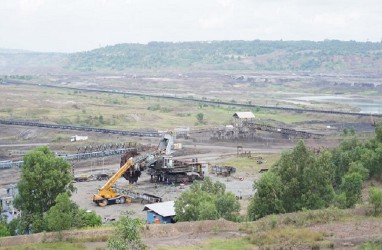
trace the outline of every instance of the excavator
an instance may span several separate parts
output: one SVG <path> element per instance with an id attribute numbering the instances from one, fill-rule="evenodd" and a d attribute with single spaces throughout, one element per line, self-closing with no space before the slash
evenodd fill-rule
<path id="1" fill-rule="evenodd" d="M 131 203 L 131 197 L 125 194 L 121 193 L 115 188 L 113 186 L 119 178 L 123 175 L 129 170 L 135 170 L 135 171 L 148 166 L 152 164 L 165 155 L 170 155 L 172 152 L 173 139 L 171 135 L 165 135 L 161 140 L 159 144 L 158 148 L 155 152 L 137 156 L 129 158 L 123 166 L 111 177 L 108 180 L 98 191 L 98 193 L 93 195 L 93 202 L 99 206 L 103 207 L 110 204 L 116 204 Z"/>

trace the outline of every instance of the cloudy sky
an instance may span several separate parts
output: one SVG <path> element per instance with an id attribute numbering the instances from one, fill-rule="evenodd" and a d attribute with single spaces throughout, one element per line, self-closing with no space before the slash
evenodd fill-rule
<path id="1" fill-rule="evenodd" d="M 382 41 L 382 0 L 376 0 L 0 0 L 0 48 L 24 49 L 38 51 L 71 52 L 89 50 L 103 46 L 121 43 L 146 43 L 152 41 L 197 41 L 220 40 L 252 40 L 256 39 L 267 40 L 321 40 L 328 39 L 370 41 Z"/>

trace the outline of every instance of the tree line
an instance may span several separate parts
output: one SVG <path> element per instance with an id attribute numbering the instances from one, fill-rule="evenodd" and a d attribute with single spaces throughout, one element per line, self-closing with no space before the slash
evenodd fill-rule
<path id="1" fill-rule="evenodd" d="M 342 142 L 339 147 L 322 151 L 318 154 L 314 153 L 306 147 L 303 141 L 300 141 L 292 151 L 283 153 L 279 161 L 253 185 L 256 192 L 248 208 L 248 216 L 252 221 L 271 214 L 285 213 L 299 211 L 305 209 L 321 209 L 331 206 L 335 206 L 341 208 L 350 208 L 360 201 L 363 182 L 372 179 L 380 180 L 382 176 L 382 127 L 376 127 L 376 137 L 363 143 L 356 138 Z M 376 205 L 375 211 L 380 209 L 377 201 L 382 198 L 378 196 L 380 192 L 376 187 L 371 192 L 373 197 L 372 204 Z"/>

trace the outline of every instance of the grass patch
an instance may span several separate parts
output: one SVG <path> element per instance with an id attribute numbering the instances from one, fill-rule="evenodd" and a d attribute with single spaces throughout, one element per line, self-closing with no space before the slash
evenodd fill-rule
<path id="1" fill-rule="evenodd" d="M 217 163 L 216 165 L 228 166 L 232 166 L 238 169 L 239 170 L 253 172 L 257 172 L 262 168 L 267 168 L 269 169 L 273 164 L 279 160 L 280 156 L 280 154 L 252 154 L 252 157 L 239 157 L 235 156 L 226 160 Z M 259 160 L 267 161 L 260 164 L 256 163 Z"/>
<path id="2" fill-rule="evenodd" d="M 270 230 L 277 228 L 294 227 L 305 227 L 310 226 L 314 224 L 324 223 L 328 223 L 336 221 L 344 221 L 350 218 L 355 218 L 348 210 L 343 210 L 333 207 L 335 208 L 329 208 L 317 210 L 309 210 L 292 213 L 283 214 L 275 215 L 269 215 L 256 221 L 249 223 L 243 224 L 243 228 L 240 229 L 249 234 L 254 234 Z"/>
<path id="3" fill-rule="evenodd" d="M 351 216 L 349 212 L 345 210 L 340 209 L 333 207 L 334 208 L 329 208 L 317 210 L 308 210 L 300 212 L 287 214 L 281 217 L 281 223 L 285 225 L 308 226 L 319 223 L 328 223 L 336 221 L 345 220 L 349 216 Z"/>
<path id="4" fill-rule="evenodd" d="M 162 247 L 157 249 L 160 250 L 168 250 L 172 249 L 181 250 L 190 250 L 194 249 L 205 250 L 235 250 L 239 249 L 244 250 L 249 249 L 253 249 L 253 245 L 251 243 L 248 238 L 242 238 L 238 239 L 222 240 L 216 239 L 208 240 L 208 241 L 197 246 L 179 247 Z"/>
<path id="5" fill-rule="evenodd" d="M 261 232 L 253 234 L 249 237 L 251 243 L 258 246 L 270 245 L 287 246 L 291 247 L 300 244 L 309 244 L 321 241 L 323 241 L 326 233 L 314 231 L 304 228 L 284 227 L 286 228 L 279 228 L 270 230 L 265 232 Z"/>
<path id="6" fill-rule="evenodd" d="M 87 249 L 85 245 L 81 243 L 60 242 L 59 242 L 55 242 L 51 243 L 43 243 L 27 244 L 10 247 L 0 247 L 1 250 L 49 250 L 53 249 L 60 250 L 84 249 Z"/>
<path id="7" fill-rule="evenodd" d="M 377 240 L 379 241 L 373 241 L 367 242 L 363 244 L 358 248 L 356 249 L 363 250 L 378 250 L 382 249 L 382 240 Z"/>
<path id="8" fill-rule="evenodd" d="M 274 215 L 270 215 L 256 221 L 247 223 L 242 223 L 243 227 L 240 229 L 249 235 L 248 237 L 251 243 L 257 246 L 262 246 L 271 247 L 271 249 L 288 248 L 286 249 L 293 248 L 297 246 L 303 246 L 308 249 L 333 248 L 333 242 L 324 239 L 330 234 L 323 232 L 318 232 L 307 228 L 305 228 L 315 224 L 324 224 L 337 221 L 346 221 L 349 219 L 354 219 L 354 216 L 350 210 L 343 210 L 335 208 L 326 208 L 328 209 L 302 211 L 293 213 Z"/>

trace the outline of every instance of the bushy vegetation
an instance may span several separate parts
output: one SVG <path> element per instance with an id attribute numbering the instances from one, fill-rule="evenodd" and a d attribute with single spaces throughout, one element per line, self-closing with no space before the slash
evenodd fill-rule
<path id="1" fill-rule="evenodd" d="M 373 215 L 378 215 L 382 213 L 382 189 L 374 187 L 371 187 L 369 190 L 369 197 L 368 201 L 371 206 L 372 206 L 373 210 Z"/>
<path id="2" fill-rule="evenodd" d="M 238 213 L 240 209 L 240 205 L 233 193 L 229 192 L 225 192 L 225 185 L 220 182 L 213 182 L 207 177 L 203 182 L 196 181 L 191 185 L 189 190 L 182 193 L 179 198 L 175 202 L 175 208 L 176 214 L 175 219 L 178 221 L 187 221 L 212 220 L 222 218 L 233 221 L 238 220 Z"/>
<path id="3" fill-rule="evenodd" d="M 108 247 L 113 250 L 136 249 L 134 250 L 146 249 L 146 245 L 142 242 L 140 233 L 143 228 L 143 221 L 139 219 L 127 217 L 126 216 L 120 218 L 114 225 L 113 235 L 108 242 Z"/>
<path id="4" fill-rule="evenodd" d="M 332 150 L 326 150 L 322 151 L 318 154 L 314 153 L 306 147 L 303 141 L 300 141 L 292 151 L 283 153 L 279 161 L 273 166 L 269 172 L 264 174 L 261 179 L 254 183 L 254 189 L 256 189 L 256 193 L 248 208 L 248 215 L 250 219 L 255 220 L 270 214 L 274 214 L 298 211 L 306 209 L 321 209 L 334 205 L 340 208 L 348 208 L 352 207 L 360 200 L 363 181 L 372 178 L 380 178 L 382 173 L 382 141 L 381 134 L 382 127 L 376 127 L 376 137 L 363 143 L 359 141 L 355 138 L 348 141 L 343 142 L 339 147 Z M 378 204 L 378 191 L 372 190 L 371 192 L 376 211 L 379 209 Z"/>
<path id="5" fill-rule="evenodd" d="M 5 218 L 4 220 L 1 216 L 0 219 L 0 237 L 9 236 L 10 236 L 10 232 L 6 223 Z"/>
<path id="6" fill-rule="evenodd" d="M 67 230 L 73 228 L 79 228 L 99 226 L 102 224 L 102 220 L 100 216 L 99 216 L 93 212 L 87 211 L 83 209 L 79 209 L 77 205 L 70 201 L 70 196 L 66 193 L 62 193 L 57 196 L 56 200 L 56 204 L 50 208 L 46 215 L 47 229 L 49 231 L 58 231 Z"/>

